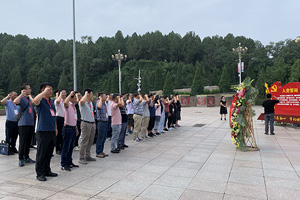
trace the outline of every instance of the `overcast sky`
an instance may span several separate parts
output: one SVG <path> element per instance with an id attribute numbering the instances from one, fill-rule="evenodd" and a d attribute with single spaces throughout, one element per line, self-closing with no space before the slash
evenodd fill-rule
<path id="1" fill-rule="evenodd" d="M 276 42 L 287 39 L 294 39 L 300 35 L 300 0 L 179 0 L 107 0 L 75 0 L 76 4 L 76 40 L 80 40 L 81 36 L 87 35 L 92 37 L 95 42 L 100 36 L 114 36 L 117 31 L 121 30 L 124 36 L 131 35 L 135 32 L 141 34 L 158 30 L 165 34 L 173 31 L 183 36 L 189 31 L 193 31 L 203 39 L 204 37 L 217 35 L 225 37 L 229 32 L 236 36 L 240 35 L 261 41 L 265 46 L 271 42 Z M 72 39 L 73 35 L 73 27 L 72 23 L 73 17 L 73 0 L 0 0 L 0 33 L 6 33 L 14 35 L 20 34 L 24 34 L 32 38 L 40 37 L 48 39 L 54 39 L 57 41 L 61 39 Z"/>

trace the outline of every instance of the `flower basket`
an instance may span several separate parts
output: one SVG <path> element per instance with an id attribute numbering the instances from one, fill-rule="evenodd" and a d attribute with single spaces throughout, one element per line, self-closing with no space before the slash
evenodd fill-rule
<path id="1" fill-rule="evenodd" d="M 255 139 L 253 127 L 253 117 L 255 114 L 253 109 L 252 111 L 252 105 L 258 93 L 258 90 L 251 86 L 252 81 L 248 76 L 243 83 L 236 87 L 237 93 L 231 105 L 230 110 L 230 121 L 231 135 L 232 141 L 235 146 L 241 150 L 246 151 L 255 151 L 259 150 Z"/>

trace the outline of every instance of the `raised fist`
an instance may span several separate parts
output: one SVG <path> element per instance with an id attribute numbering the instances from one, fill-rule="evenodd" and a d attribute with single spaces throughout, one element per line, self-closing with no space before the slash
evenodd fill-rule
<path id="1" fill-rule="evenodd" d="M 46 87 L 44 91 L 45 93 L 49 93 L 51 90 L 51 88 L 47 87 Z"/>

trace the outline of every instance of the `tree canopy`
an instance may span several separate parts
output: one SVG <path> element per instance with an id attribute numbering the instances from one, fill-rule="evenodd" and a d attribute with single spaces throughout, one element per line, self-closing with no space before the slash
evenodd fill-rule
<path id="1" fill-rule="evenodd" d="M 89 36 L 82 37 L 80 41 L 76 41 L 77 57 L 77 83 L 79 92 L 87 87 L 104 92 L 118 92 L 118 67 L 117 62 L 111 59 L 111 55 L 116 54 L 119 48 L 123 54 L 127 54 L 128 59 L 122 62 L 122 92 L 135 92 L 137 88 L 137 77 L 140 68 L 142 79 L 142 92 L 146 92 L 163 89 L 170 84 L 166 81 L 171 80 L 172 89 L 187 88 L 194 87 L 194 93 L 199 95 L 203 90 L 203 86 L 212 85 L 219 85 L 223 91 L 228 91 L 229 85 L 238 85 L 237 67 L 238 55 L 231 50 L 241 44 L 248 47 L 248 51 L 242 55 L 242 60 L 245 64 L 245 71 L 242 75 L 242 79 L 248 76 L 255 80 L 254 85 L 261 87 L 261 83 L 265 81 L 270 84 L 276 81 L 280 81 L 285 84 L 291 81 L 300 81 L 300 44 L 290 40 L 286 40 L 264 46 L 258 41 L 241 36 L 234 37 L 231 33 L 224 37 L 216 36 L 201 38 L 193 32 L 189 32 L 183 37 L 174 32 L 164 35 L 159 31 L 145 33 L 144 35 L 133 34 L 125 36 L 120 30 L 112 37 L 100 37 L 95 41 Z M 25 35 L 18 35 L 14 36 L 4 33 L 0 33 L 0 87 L 4 94 L 12 90 L 18 90 L 22 82 L 26 82 L 32 86 L 34 95 L 38 93 L 39 84 L 45 80 L 53 84 L 54 89 L 64 89 L 71 90 L 73 85 L 73 67 L 72 40 L 61 40 L 57 42 L 43 38 L 30 39 Z"/>

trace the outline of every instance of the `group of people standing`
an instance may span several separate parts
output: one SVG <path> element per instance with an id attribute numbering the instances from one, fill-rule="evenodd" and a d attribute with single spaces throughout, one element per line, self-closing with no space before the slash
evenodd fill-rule
<path id="1" fill-rule="evenodd" d="M 162 97 L 154 94 L 143 94 L 136 93 L 132 96 L 131 94 L 112 94 L 98 93 L 95 101 L 94 94 L 92 89 L 85 89 L 83 97 L 80 92 L 73 91 L 69 92 L 62 90 L 54 91 L 55 98 L 51 99 L 53 92 L 52 84 L 44 82 L 40 86 L 40 92 L 34 99 L 31 95 L 31 87 L 26 83 L 22 85 L 20 95 L 13 91 L 0 101 L 6 108 L 6 140 L 12 153 L 18 153 L 19 157 L 18 163 L 21 168 L 26 164 L 34 163 L 38 181 L 46 181 L 48 176 L 56 178 L 57 174 L 52 172 L 50 167 L 50 163 L 55 148 L 57 154 L 61 156 L 61 169 L 68 171 L 79 166 L 73 163 L 72 154 L 73 150 L 79 149 L 79 163 L 84 165 L 97 160 L 91 156 L 91 146 L 96 142 L 96 157 L 100 158 L 104 158 L 108 156 L 104 151 L 104 144 L 107 139 L 111 139 L 111 153 L 120 153 L 120 151 L 128 147 L 125 143 L 125 137 L 129 134 L 133 134 L 133 141 L 138 142 L 148 138 L 157 136 L 180 126 L 177 121 L 182 119 L 180 115 L 181 109 L 181 105 L 179 99 L 179 95 L 174 95 L 170 98 L 167 96 Z M 29 157 L 30 148 L 33 140 L 37 141 L 37 146 L 36 161 Z M 16 148 L 16 142 L 19 134 L 19 149 Z"/>
<path id="2" fill-rule="evenodd" d="M 51 98 L 53 89 L 51 84 L 47 83 L 42 83 L 40 86 L 40 92 L 34 99 L 31 95 L 31 87 L 27 84 L 23 84 L 21 87 L 21 92 L 18 97 L 16 92 L 12 92 L 0 102 L 5 105 L 6 111 L 6 141 L 10 147 L 10 151 L 19 155 L 19 166 L 22 167 L 26 164 L 31 163 L 35 163 L 35 167 L 38 181 L 46 181 L 46 176 L 55 177 L 58 175 L 52 172 L 50 167 L 50 163 L 55 145 L 56 141 L 56 133 L 57 129 L 56 124 L 56 112 L 54 104 Z M 33 136 L 36 136 L 37 148 L 36 161 L 32 160 L 29 156 L 30 147 Z M 19 150 L 16 149 L 16 141 L 19 134 Z M 36 119 L 38 120 L 36 124 Z"/>

